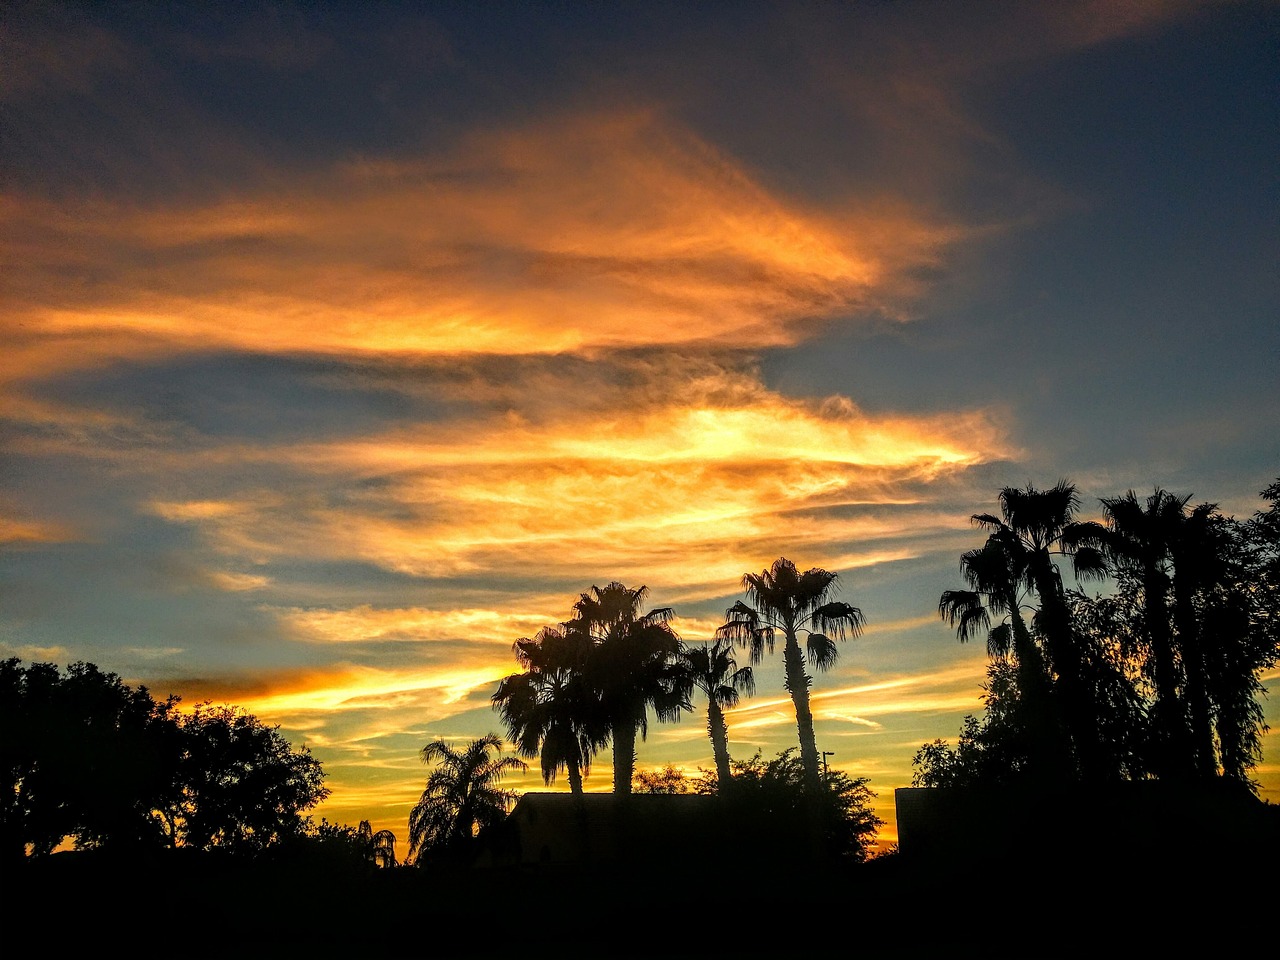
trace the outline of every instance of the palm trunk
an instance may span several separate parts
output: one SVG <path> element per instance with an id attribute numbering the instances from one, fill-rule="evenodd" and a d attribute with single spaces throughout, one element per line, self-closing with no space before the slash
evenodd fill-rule
<path id="1" fill-rule="evenodd" d="M 576 759 L 570 759 L 567 763 L 567 774 L 570 786 L 571 793 L 576 796 L 580 797 L 584 794 L 581 766 Z"/>
<path id="2" fill-rule="evenodd" d="M 613 792 L 617 795 L 629 796 L 632 791 L 632 779 L 635 762 L 635 746 L 636 726 L 633 722 L 623 721 L 614 725 L 612 730 L 613 748 L 613 767 L 614 781 Z"/>
<path id="3" fill-rule="evenodd" d="M 1034 753 L 1032 760 L 1037 774 L 1047 779 L 1071 778 L 1070 744 L 1064 736 L 1043 655 L 1030 633 L 1017 607 L 1016 598 L 1012 598 L 1008 604 L 1012 626 L 1017 682 Z"/>
<path id="4" fill-rule="evenodd" d="M 708 730 L 716 766 L 719 789 L 723 792 L 731 782 L 730 757 L 727 744 L 727 726 L 723 711 L 712 697 L 708 702 Z"/>
<path id="5" fill-rule="evenodd" d="M 1217 771 L 1204 651 L 1201 642 L 1199 625 L 1192 598 L 1193 586 L 1188 583 L 1190 575 L 1177 575 L 1176 568 L 1173 584 L 1174 600 L 1174 618 L 1184 667 L 1188 708 L 1191 726 L 1190 739 L 1197 775 L 1203 779 L 1213 779 Z"/>
<path id="6" fill-rule="evenodd" d="M 1081 777 L 1089 781 L 1108 780 L 1108 766 L 1102 755 L 1098 730 L 1097 711 L 1092 688 L 1085 674 L 1084 661 L 1076 645 L 1059 577 L 1050 559 L 1041 557 L 1033 570 L 1036 590 L 1041 602 L 1040 618 L 1054 668 L 1058 675 L 1058 688 L 1061 692 L 1066 723 Z"/>
<path id="7" fill-rule="evenodd" d="M 1194 769 L 1189 754 L 1185 711 L 1177 692 L 1178 673 L 1174 660 L 1167 601 L 1167 578 L 1154 562 L 1143 563 L 1144 612 L 1148 637 L 1152 648 L 1156 697 L 1154 708 L 1157 724 L 1158 775 L 1169 777 L 1186 777 Z"/>
<path id="8" fill-rule="evenodd" d="M 788 627 L 784 649 L 785 685 L 792 699 L 796 714 L 799 743 L 806 787 L 816 791 L 820 785 L 819 760 L 816 745 L 816 738 L 810 705 L 809 692 L 811 680 L 805 671 L 805 662 L 794 628 Z"/>
<path id="9" fill-rule="evenodd" d="M 822 783 L 809 695 L 810 678 L 805 671 L 805 661 L 793 628 L 787 629 L 784 649 L 785 685 L 792 698 L 796 713 L 805 788 L 804 814 L 810 859 L 817 863 L 824 853 L 820 811 Z"/>

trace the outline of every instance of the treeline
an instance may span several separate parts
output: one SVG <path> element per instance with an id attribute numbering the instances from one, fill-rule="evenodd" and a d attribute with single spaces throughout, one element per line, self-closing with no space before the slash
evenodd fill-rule
<path id="1" fill-rule="evenodd" d="M 971 519 L 987 536 L 983 544 L 961 556 L 962 588 L 942 593 L 938 611 L 964 641 L 985 638 L 990 657 L 983 718 L 967 717 L 955 747 L 940 739 L 923 746 L 913 758 L 917 786 L 965 786 L 1036 782 L 1111 782 L 1153 779 L 1186 783 L 1225 781 L 1257 791 L 1250 774 L 1260 761 L 1264 723 L 1261 675 L 1280 659 L 1280 481 L 1260 493 L 1267 506 L 1243 521 L 1222 514 L 1214 503 L 1197 504 L 1158 488 L 1144 498 L 1132 492 L 1100 501 L 1104 522 L 1079 521 L 1076 489 L 1065 481 L 1048 490 L 1005 488 L 999 494 L 1000 514 L 977 514 Z M 1073 569 L 1078 587 L 1065 588 L 1057 560 Z M 1090 594 L 1083 586 L 1103 580 L 1110 589 Z"/>
<path id="2" fill-rule="evenodd" d="M 501 680 L 491 699 L 519 756 L 538 761 L 547 786 L 564 774 L 572 794 L 580 797 L 594 756 L 611 746 L 614 794 L 628 795 L 635 784 L 647 792 L 697 792 L 717 797 L 723 816 L 775 837 L 800 835 L 800 848 L 828 860 L 862 861 L 881 822 L 869 807 L 874 796 L 864 779 L 825 769 L 818 752 L 809 702 L 810 669 L 825 670 L 838 660 L 837 641 L 860 634 L 864 620 L 861 610 L 835 598 L 838 575 L 818 567 L 802 572 L 789 559 L 779 558 L 767 570 L 742 577 L 745 598 L 730 607 L 713 643 L 685 644 L 669 625 L 674 613 L 668 606 L 646 610 L 647 588 L 612 582 L 580 594 L 569 620 L 514 642 L 513 651 L 521 670 Z M 517 758 L 500 756 L 503 739 L 492 733 L 458 751 L 439 740 L 422 749 L 422 761 L 437 765 L 409 821 L 409 856 L 420 864 L 466 858 L 478 834 L 502 821 L 517 796 L 499 785 L 504 775 L 526 764 Z M 783 649 L 785 683 L 796 712 L 799 755 L 789 748 L 772 760 L 731 761 L 725 712 L 756 689 L 752 666 L 737 664 L 734 647 L 743 647 L 756 665 L 780 643 Z M 657 779 L 635 771 L 637 738 L 646 738 L 650 717 L 669 722 L 692 710 L 695 692 L 704 699 L 715 770 L 694 781 L 672 771 Z"/>
<path id="3" fill-rule="evenodd" d="M 1077 491 L 1065 481 L 1048 490 L 1004 488 L 997 513 L 972 516 L 986 541 L 961 557 L 962 588 L 943 591 L 937 610 L 963 641 L 985 639 L 990 657 L 982 718 L 967 717 L 955 747 L 940 739 L 921 747 L 913 759 L 916 786 L 1087 784 L 1155 779 L 1174 783 L 1229 782 L 1251 790 L 1264 732 L 1261 675 L 1280 660 L 1280 480 L 1261 493 L 1268 507 L 1241 521 L 1162 490 L 1101 500 L 1103 522 L 1080 521 Z M 878 828 L 867 780 L 827 769 L 817 745 L 809 699 L 813 673 L 835 665 L 839 642 L 862 632 L 863 611 L 836 598 L 837 574 L 779 558 L 768 569 L 742 577 L 743 599 L 732 603 L 713 641 L 687 645 L 671 628 L 671 608 L 644 609 L 648 590 L 613 583 L 581 593 L 567 620 L 512 645 L 519 670 L 501 680 L 490 700 L 518 757 L 502 757 L 503 737 L 488 734 L 459 749 L 439 739 L 420 751 L 433 770 L 408 822 L 409 861 L 459 860 L 483 831 L 502 820 L 517 796 L 500 785 L 505 775 L 535 760 L 546 785 L 563 775 L 578 796 L 595 755 L 611 747 L 614 792 L 694 792 L 715 795 L 736 821 L 793 838 L 810 856 L 863 861 Z M 306 813 L 328 795 L 319 761 L 243 710 L 204 703 L 187 712 L 84 662 L 67 667 L 0 661 L 0 860 L 46 855 L 68 839 L 77 849 L 187 849 L 257 853 L 320 844 L 370 863 L 393 865 L 395 837 L 389 832 L 312 822 Z M 755 690 L 754 668 L 778 646 L 796 720 L 797 744 L 772 759 L 731 760 L 727 712 Z M 647 736 L 649 719 L 666 722 L 694 709 L 702 701 L 716 769 L 692 780 L 675 771 L 635 774 L 636 743 Z M 1059 564 L 1070 564 L 1079 585 L 1067 589 Z M 1107 585 L 1103 593 L 1084 592 L 1091 579 Z"/>
<path id="4" fill-rule="evenodd" d="M 4 778 L 0 799 L 0 862 L 48 854 L 67 840 L 77 849 L 142 850 L 172 848 L 258 853 L 310 835 L 348 843 L 363 840 L 358 831 L 322 824 L 319 831 L 304 814 L 328 795 L 320 762 L 305 749 L 295 751 L 277 730 L 241 709 L 204 703 L 180 712 L 176 696 L 157 702 L 144 687 L 132 687 L 90 663 L 73 663 L 64 671 L 46 662 L 24 667 L 17 658 L 0 661 L 0 769 Z"/>
<path id="5" fill-rule="evenodd" d="M 1143 501 L 1133 493 L 1101 501 L 1104 523 L 1079 521 L 1077 491 L 1065 481 L 1048 490 L 1006 488 L 999 493 L 1000 513 L 972 516 L 987 540 L 960 558 L 965 588 L 944 591 L 937 610 L 964 641 L 985 637 L 991 658 L 982 720 L 969 716 L 954 749 L 941 739 L 922 746 L 913 761 L 917 786 L 1086 784 L 1157 779 L 1175 783 L 1220 781 L 1255 789 L 1249 774 L 1261 759 L 1261 675 L 1280 656 L 1280 482 L 1261 493 L 1269 507 L 1243 522 L 1159 489 Z M 828 771 L 820 761 L 809 700 L 813 671 L 835 664 L 839 640 L 859 634 L 865 622 L 861 609 L 835 599 L 836 574 L 780 558 L 763 572 L 743 575 L 744 598 L 730 606 L 713 642 L 686 645 L 670 628 L 671 608 L 643 609 L 648 590 L 614 583 L 581 594 L 568 620 L 513 644 L 520 671 L 503 678 L 491 699 L 519 756 L 538 762 L 546 785 L 563 775 L 578 796 L 595 754 L 612 747 L 614 792 L 696 792 L 738 802 L 723 812 L 769 814 L 753 822 L 762 829 L 805 823 L 810 854 L 852 861 L 864 860 L 877 828 L 866 779 Z M 423 761 L 438 765 L 410 818 L 410 854 L 420 864 L 464 854 L 478 834 L 501 821 L 516 797 L 499 782 L 524 762 L 501 755 L 502 739 L 492 733 L 458 752 L 440 740 L 423 749 Z M 754 692 L 753 666 L 739 666 L 733 652 L 743 650 L 755 665 L 781 645 L 785 686 L 794 704 L 798 745 L 772 760 L 731 761 L 726 711 Z M 695 693 L 704 703 L 715 769 L 694 780 L 674 770 L 635 775 L 635 747 L 652 717 L 665 722 L 692 710 Z M 1098 596 L 1064 586 L 1061 564 L 1070 564 L 1078 582 L 1105 581 L 1111 590 Z"/>

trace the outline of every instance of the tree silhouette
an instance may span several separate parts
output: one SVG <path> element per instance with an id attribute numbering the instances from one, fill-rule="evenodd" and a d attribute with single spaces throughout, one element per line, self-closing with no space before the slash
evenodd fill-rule
<path id="1" fill-rule="evenodd" d="M 205 702 L 179 720 L 185 752 L 180 767 L 181 795 L 171 813 L 182 845 L 207 850 L 212 848 L 257 852 L 303 834 L 307 825 L 303 814 L 328 796 L 320 763 L 304 747 L 296 752 L 274 726 L 267 726 L 254 715 L 232 705 L 215 705 Z"/>
<path id="2" fill-rule="evenodd" d="M 614 793 L 625 795 L 631 793 L 637 732 L 643 740 L 647 735 L 648 712 L 651 708 L 659 721 L 678 720 L 682 710 L 691 710 L 689 680 L 681 669 L 679 639 L 668 623 L 674 612 L 666 607 L 642 612 L 648 587 L 631 589 L 616 581 L 603 588 L 594 585 L 574 606 L 574 618 L 564 625 L 566 634 L 577 634 L 591 638 L 591 650 L 585 665 L 588 685 L 598 698 L 600 718 L 608 724 L 612 741 Z"/>
<path id="3" fill-rule="evenodd" d="M 728 748 L 728 733 L 724 710 L 737 707 L 741 694 L 753 695 L 755 690 L 753 673 L 750 666 L 738 667 L 732 655 L 733 644 L 729 639 L 721 638 L 712 643 L 683 647 L 682 656 L 687 673 L 694 686 L 707 696 L 707 722 L 719 783 L 727 789 L 731 781 L 730 755 Z"/>
<path id="4" fill-rule="evenodd" d="M 992 616 L 1006 613 L 1015 602 L 1008 581 L 1042 600 L 1029 639 L 1044 638 L 1056 678 L 1053 697 L 1070 701 L 1071 740 L 1081 774 L 1088 779 L 1211 781 L 1217 777 L 1256 790 L 1248 774 L 1260 761 L 1264 724 L 1261 675 L 1280 660 L 1280 485 L 1262 491 L 1270 506 L 1243 523 L 1220 514 L 1213 503 L 1188 508 L 1189 500 L 1158 488 L 1142 501 L 1132 492 L 1101 500 L 1107 524 L 1073 522 L 1074 492 L 1064 483 L 1050 491 L 1002 490 L 1003 517 L 974 516 L 991 533 L 985 546 L 964 556 L 961 565 L 972 591 L 945 591 L 938 609 L 965 641 L 985 629 L 992 656 L 983 721 L 968 717 L 954 752 L 943 740 L 926 745 L 916 754 L 917 782 L 927 785 L 1006 782 L 1033 769 L 1027 749 L 1026 683 L 1020 671 L 997 669 L 1004 651 L 1015 648 L 1024 628 L 1013 615 L 993 628 Z M 1078 590 L 1062 591 L 1050 554 L 1071 553 L 1078 573 L 1109 572 L 1115 585 L 1111 595 L 1091 597 Z M 1074 675 L 1079 681 L 1074 699 L 1068 681 Z"/>
<path id="5" fill-rule="evenodd" d="M 54 664 L 36 663 L 24 668 L 16 657 L 0 661 L 0 772 L 5 778 L 0 794 L 0 858 L 21 858 L 29 845 L 35 855 L 47 854 L 69 836 L 77 848 L 108 847 L 156 847 L 166 843 L 166 829 L 156 811 L 165 807 L 177 789 L 180 754 L 173 699 L 157 703 L 144 687 L 130 688 L 117 675 L 80 661 L 62 671 Z"/>
<path id="6" fill-rule="evenodd" d="M 1201 591 L 1203 649 L 1223 777 L 1255 788 L 1248 773 L 1261 759 L 1262 735 L 1268 730 L 1259 700 L 1265 692 L 1258 676 L 1280 662 L 1280 479 L 1263 490 L 1260 496 L 1270 504 L 1243 524 L 1225 524 L 1231 546 L 1220 574 Z"/>
<path id="7" fill-rule="evenodd" d="M 837 640 L 859 635 L 865 622 L 861 610 L 846 603 L 829 600 L 838 583 L 838 574 L 816 567 L 801 574 L 791 560 L 780 558 L 760 574 L 745 573 L 741 583 L 750 603 L 738 601 L 726 611 L 726 623 L 717 630 L 717 635 L 748 647 L 753 665 L 760 662 L 766 649 L 772 654 L 777 633 L 783 636 L 784 682 L 795 707 L 802 764 L 808 784 L 816 793 L 821 781 L 817 748 L 809 695 L 811 679 L 806 670 L 806 658 L 800 647 L 799 635 L 805 632 L 808 660 L 819 672 L 830 668 L 838 658 Z"/>
<path id="8" fill-rule="evenodd" d="M 278 730 L 239 708 L 204 703 L 180 713 L 176 696 L 156 703 L 144 687 L 133 688 L 89 663 L 72 663 L 63 674 L 53 664 L 33 664 L 25 670 L 17 659 L 0 662 L 0 769 L 7 780 L 0 794 L 0 856 L 46 855 L 69 837 L 76 849 L 135 850 L 167 846 L 255 854 L 302 837 L 309 827 L 305 813 L 327 796 L 321 764 L 304 749 L 295 752 Z"/>
<path id="9" fill-rule="evenodd" d="M 544 783 L 551 786 L 560 770 L 566 771 L 572 793 L 582 796 L 584 777 L 589 774 L 591 758 L 608 740 L 608 727 L 594 692 L 588 685 L 587 666 L 594 640 L 584 632 L 547 627 L 531 639 L 520 639 L 512 647 L 523 672 L 503 678 L 492 698 L 493 708 L 499 711 L 510 739 L 521 756 L 540 759 Z"/>
<path id="10" fill-rule="evenodd" d="M 669 763 L 662 768 L 652 771 L 636 771 L 633 777 L 633 793 L 677 795 L 693 792 L 696 784 L 688 778 L 682 770 Z"/>
<path id="11" fill-rule="evenodd" d="M 1101 499 L 1107 525 L 1106 534 L 1097 540 L 1112 562 L 1137 578 L 1141 585 L 1145 634 L 1151 654 L 1155 692 L 1153 708 L 1154 759 L 1158 776 L 1190 778 L 1196 768 L 1190 742 L 1187 707 L 1179 692 L 1183 685 L 1170 617 L 1169 600 L 1173 549 L 1185 520 L 1184 509 L 1189 497 L 1178 497 L 1158 488 L 1143 504 L 1132 490 L 1120 497 Z"/>
<path id="12" fill-rule="evenodd" d="M 1070 752 L 1059 719 L 1044 658 L 1023 617 L 1020 600 L 1026 577 L 1024 552 L 1007 550 L 1005 538 L 992 535 L 981 548 L 966 552 L 961 558 L 962 575 L 972 590 L 945 590 L 939 600 L 939 616 L 955 628 L 962 643 L 985 631 L 988 653 L 995 660 L 1012 656 L 1015 669 L 1011 678 L 1017 685 L 1017 699 L 1005 699 L 1020 717 L 1027 748 L 1027 760 L 1037 775 L 1052 777 L 1069 774 Z M 993 616 L 1000 620 L 993 624 Z"/>
<path id="13" fill-rule="evenodd" d="M 444 859 L 462 856 L 480 831 L 501 821 L 516 798 L 516 793 L 498 786 L 504 776 L 513 770 L 525 770 L 528 766 L 516 757 L 501 757 L 502 741 L 496 734 L 488 734 L 471 742 L 461 750 L 455 750 L 443 738 L 430 742 L 421 751 L 422 762 L 436 764 L 418 803 L 412 808 L 409 818 L 409 856 L 421 864 L 432 856 Z"/>
<path id="14" fill-rule="evenodd" d="M 380 867 L 385 868 L 394 867 L 397 863 L 395 853 L 396 836 L 390 829 L 383 829 L 372 833 L 372 857 L 375 864 Z"/>
<path id="15" fill-rule="evenodd" d="M 1077 578 L 1103 576 L 1108 568 L 1095 543 L 1099 525 L 1080 523 L 1073 519 L 1079 502 L 1074 486 L 1064 480 L 1049 489 L 1003 487 L 999 494 L 1001 515 L 975 514 L 971 519 L 1004 550 L 1016 570 L 1022 571 L 1023 584 L 1035 592 L 1040 604 L 1035 624 L 1045 641 L 1075 755 L 1082 775 L 1091 780 L 1111 776 L 1097 741 L 1095 697 L 1089 671 L 1089 653 L 1080 648 L 1073 630 L 1059 571 L 1053 559 L 1057 554 L 1071 557 Z"/>
<path id="16" fill-rule="evenodd" d="M 804 851 L 809 850 L 809 864 L 862 862 L 882 821 L 876 817 L 870 805 L 875 796 L 866 778 L 853 778 L 836 769 L 824 773 L 815 792 L 793 746 L 766 762 L 758 752 L 748 760 L 731 762 L 734 790 L 723 791 L 719 776 L 710 771 L 694 786 L 700 794 L 715 794 L 721 830 L 735 838 L 752 836 L 757 862 L 771 868 L 793 864 L 805 858 Z M 816 829 L 818 840 L 815 850 L 812 837 Z"/>

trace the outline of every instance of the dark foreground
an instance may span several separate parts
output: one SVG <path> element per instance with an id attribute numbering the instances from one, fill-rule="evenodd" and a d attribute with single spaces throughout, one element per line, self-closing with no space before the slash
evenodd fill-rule
<path id="1" fill-rule="evenodd" d="M 1280 940 L 1276 908 L 1280 885 L 1280 808 L 1269 807 L 1246 843 L 1210 845 L 1210 824 L 1188 822 L 1181 836 L 1103 849 L 976 847 L 963 854 L 915 857 L 900 853 L 837 869 L 802 862 L 755 864 L 750 849 L 725 850 L 719 862 L 688 862 L 678 850 L 654 851 L 646 865 L 491 868 L 487 870 L 365 869 L 346 864 L 245 862 L 179 851 L 129 862 L 91 853 L 58 855 L 5 870 L 5 941 L 30 944 L 28 955 L 111 954 L 187 957 L 490 957 L 549 956 L 682 958 L 777 956 L 916 957 L 977 950 L 996 958 L 1088 955 L 1146 957 L 1170 948 L 1269 954 Z"/>

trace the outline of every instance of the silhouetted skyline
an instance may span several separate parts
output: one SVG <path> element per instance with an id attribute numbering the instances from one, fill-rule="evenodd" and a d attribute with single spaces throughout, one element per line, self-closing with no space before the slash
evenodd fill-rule
<path id="1" fill-rule="evenodd" d="M 270 5 L 259 8 L 12 5 L 3 23 L 3 292 L 0 655 L 63 664 L 85 659 L 164 695 L 244 705 L 323 761 L 332 793 L 317 813 L 404 834 L 425 776 L 417 751 L 437 738 L 459 746 L 501 727 L 489 697 L 516 665 L 511 643 L 564 620 L 592 585 L 646 586 L 684 641 L 710 640 L 751 573 L 782 557 L 839 574 L 836 598 L 859 608 L 867 626 L 812 687 L 817 744 L 837 770 L 869 779 L 891 842 L 893 788 L 910 784 L 913 751 L 978 712 L 987 656 L 937 617 L 938 593 L 959 584 L 958 558 L 984 538 L 969 522 L 1004 487 L 1074 481 L 1087 519 L 1103 516 L 1098 498 L 1162 488 L 1244 518 L 1280 473 L 1280 326 L 1276 322 L 1277 9 L 1273 3 L 1053 4 L 403 5 Z M 779 665 L 767 660 L 728 722 L 735 761 L 795 745 L 795 717 Z M 680 724 L 651 724 L 637 766 L 714 767 L 701 698 Z M 1265 738 L 1261 797 L 1280 801 L 1275 732 Z M 610 788 L 609 755 L 596 758 L 586 790 Z M 537 764 L 511 786 L 542 790 Z"/>

